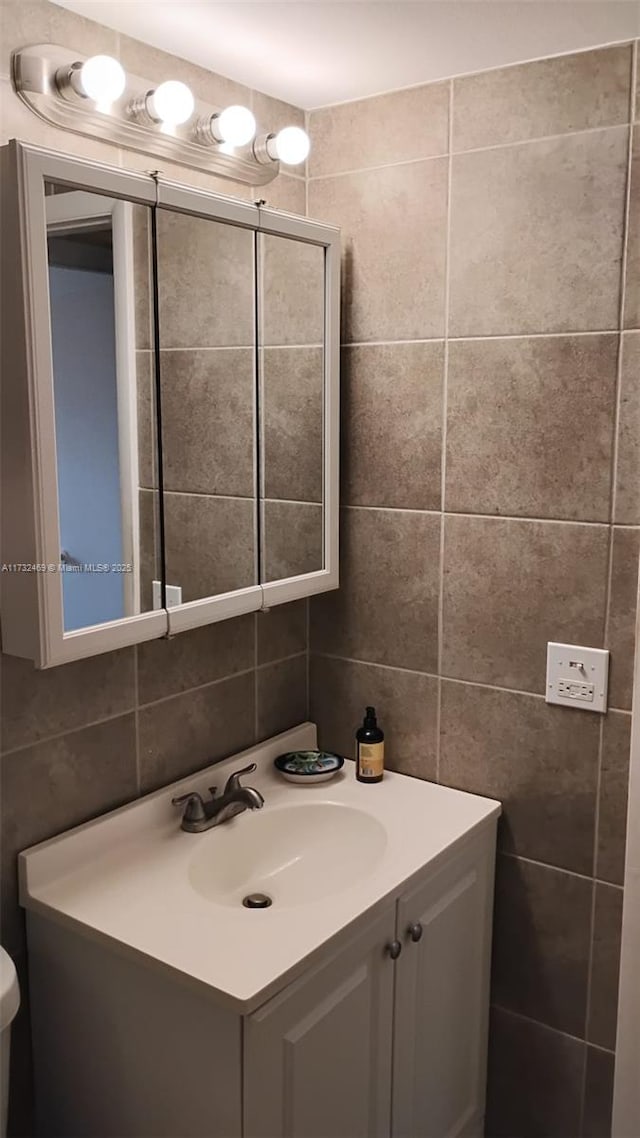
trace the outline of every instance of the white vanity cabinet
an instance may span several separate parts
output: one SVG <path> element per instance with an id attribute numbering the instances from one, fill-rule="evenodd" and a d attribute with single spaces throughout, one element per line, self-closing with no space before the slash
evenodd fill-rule
<path id="1" fill-rule="evenodd" d="M 434 872 L 426 872 L 394 903 L 388 904 L 347 946 L 306 974 L 244 1021 L 244 1138 L 396 1138 L 465 1138 L 482 1134 L 486 1070 L 486 1048 L 494 852 L 494 839 L 490 830 Z"/>
<path id="2" fill-rule="evenodd" d="M 307 723 L 20 854 L 20 898 L 26 909 L 38 1138 L 480 1138 L 483 1123 L 494 864 L 499 803 L 388 771 L 379 787 L 362 787 L 349 769 L 325 787 L 292 786 L 277 775 L 272 759 L 285 751 L 316 746 L 316 726 Z M 186 792 L 199 792 L 255 762 L 251 782 L 264 798 L 264 807 L 201 834 L 183 832 L 171 799 Z M 256 911 L 241 902 L 256 891 L 268 894 L 273 905 Z"/>
<path id="3" fill-rule="evenodd" d="M 495 820 L 437 869 L 424 869 L 398 896 L 385 900 L 374 912 L 315 953 L 309 968 L 251 1014 L 240 1015 L 166 973 L 158 972 L 29 912 L 28 921 L 35 1046 L 38 1138 L 383 1138 L 474 1138 L 482 1134 L 484 1099 L 495 828 Z M 247 944 L 246 968 L 251 967 L 252 947 Z"/>

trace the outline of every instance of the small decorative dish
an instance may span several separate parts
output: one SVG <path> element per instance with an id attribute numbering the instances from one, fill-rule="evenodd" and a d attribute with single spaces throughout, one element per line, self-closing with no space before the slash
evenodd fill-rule
<path id="1" fill-rule="evenodd" d="M 305 750 L 285 753 L 274 760 L 274 766 L 283 777 L 292 782 L 301 783 L 307 783 L 324 782 L 334 777 L 344 765 L 344 758 L 334 753 L 317 750 Z"/>

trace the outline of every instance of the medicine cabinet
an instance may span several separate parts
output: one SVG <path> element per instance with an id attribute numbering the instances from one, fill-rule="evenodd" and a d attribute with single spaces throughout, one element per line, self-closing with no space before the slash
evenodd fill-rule
<path id="1" fill-rule="evenodd" d="M 338 587 L 339 232 L 332 227 L 250 203 L 13 142 L 3 149 L 3 280 L 4 312 L 2 398 L 2 650 L 47 667 L 275 605 Z"/>

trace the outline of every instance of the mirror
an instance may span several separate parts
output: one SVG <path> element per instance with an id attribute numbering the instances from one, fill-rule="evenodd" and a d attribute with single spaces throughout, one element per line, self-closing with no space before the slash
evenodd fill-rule
<path id="1" fill-rule="evenodd" d="M 4 557 L 12 571 L 4 574 L 2 596 L 3 650 L 48 667 L 161 637 L 322 592 L 338 586 L 339 234 L 335 228 L 268 207 L 12 142 L 3 152 L 3 213 L 8 219 L 2 257 L 13 283 L 3 381 L 2 532 Z"/>
<path id="2" fill-rule="evenodd" d="M 256 462 L 255 239 L 253 230 L 163 208 L 157 209 L 158 296 L 162 425 L 162 455 L 167 605 L 197 600 L 258 584 L 255 466 Z"/>
<path id="3" fill-rule="evenodd" d="M 49 274 L 65 632 L 163 607 L 169 607 L 323 569 L 323 450 L 325 350 L 325 247 L 163 207 L 154 209 L 49 182 L 46 187 Z M 153 317 L 152 242 L 157 255 L 157 329 Z M 158 411 L 161 419 L 161 448 L 157 444 Z M 156 407 L 156 383 L 160 387 L 160 408 Z M 156 376 L 155 343 L 160 346 Z"/>
<path id="4" fill-rule="evenodd" d="M 150 208 L 49 181 L 45 182 L 48 282 L 50 311 L 60 544 L 59 556 L 65 633 L 152 610 L 160 576 L 158 505 L 155 445 L 155 408 L 150 276 Z"/>
<path id="5" fill-rule="evenodd" d="M 261 581 L 265 583 L 321 570 L 325 563 L 323 543 L 324 520 L 323 453 L 324 422 L 325 326 L 325 247 L 263 232 L 258 235 L 260 276 L 259 305 L 260 352 L 259 359 L 261 421 Z"/>

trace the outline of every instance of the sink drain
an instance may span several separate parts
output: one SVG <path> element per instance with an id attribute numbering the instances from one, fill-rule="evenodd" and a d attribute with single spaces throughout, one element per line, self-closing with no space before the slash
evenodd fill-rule
<path id="1" fill-rule="evenodd" d="M 247 895 L 242 902 L 243 906 L 252 909 L 266 909 L 272 905 L 272 898 L 265 894 L 257 892 Z"/>

